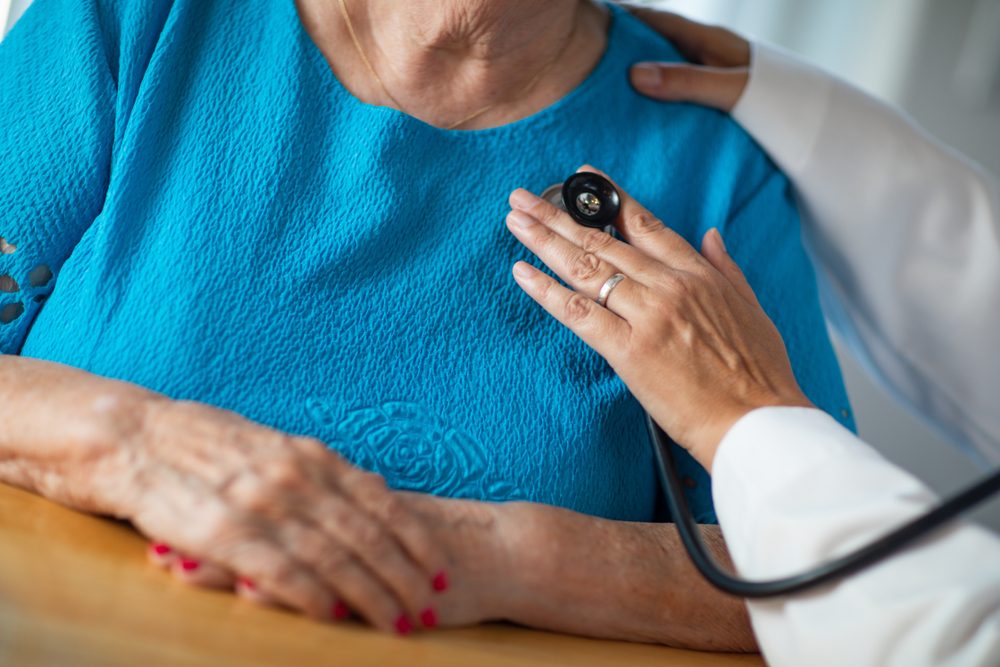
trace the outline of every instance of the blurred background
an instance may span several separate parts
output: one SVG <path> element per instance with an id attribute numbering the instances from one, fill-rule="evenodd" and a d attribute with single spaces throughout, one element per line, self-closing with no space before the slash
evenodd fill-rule
<path id="1" fill-rule="evenodd" d="M 724 25 L 748 36 L 779 44 L 905 110 L 934 135 L 981 164 L 995 175 L 1000 175 L 1000 0 L 648 0 L 648 4 L 660 6 L 702 21 Z M 982 472 L 946 444 L 914 416 L 901 409 L 881 389 L 873 385 L 849 356 L 839 351 L 861 435 L 891 459 L 918 475 L 942 494 L 958 488 Z M 0 28 L 9 28 L 31 0 L 0 0 Z M 1000 498 L 975 513 L 976 519 L 1000 533 Z"/>

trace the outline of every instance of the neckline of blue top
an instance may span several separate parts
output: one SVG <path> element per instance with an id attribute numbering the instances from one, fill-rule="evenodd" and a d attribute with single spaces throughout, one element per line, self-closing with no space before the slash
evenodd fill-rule
<path id="1" fill-rule="evenodd" d="M 565 95 L 548 106 L 510 123 L 481 129 L 450 129 L 434 126 L 418 118 L 392 107 L 376 105 L 362 101 L 346 88 L 333 71 L 321 50 L 304 26 L 294 0 L 280 0 L 288 14 L 305 56 L 326 88 L 334 99 L 342 103 L 346 103 L 355 110 L 392 122 L 450 138 L 493 138 L 506 133 L 531 130 L 564 117 L 565 112 L 602 88 L 602 81 L 611 74 L 626 75 L 624 68 L 615 67 L 615 53 L 621 43 L 622 16 L 628 13 L 616 5 L 604 3 L 609 11 L 609 23 L 605 50 L 592 70 L 580 83 Z"/>

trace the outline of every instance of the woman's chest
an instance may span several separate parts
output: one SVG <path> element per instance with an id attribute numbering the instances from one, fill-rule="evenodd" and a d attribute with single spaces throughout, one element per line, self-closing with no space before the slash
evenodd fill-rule
<path id="1" fill-rule="evenodd" d="M 308 141 L 282 141 L 259 154 L 241 157 L 191 144 L 168 161 L 196 167 L 200 179 L 184 168 L 162 171 L 153 188 L 141 171 L 120 171 L 119 193 L 64 267 L 60 281 L 25 350 L 181 397 L 223 406 L 284 430 L 318 437 L 358 464 L 384 474 L 394 487 L 491 500 L 527 499 L 622 519 L 650 519 L 655 488 L 640 409 L 606 362 L 545 313 L 517 287 L 509 273 L 514 261 L 529 256 L 503 225 L 507 192 L 526 182 L 539 189 L 568 168 L 523 157 L 514 146 L 498 156 L 497 145 L 448 146 L 388 124 L 371 131 L 347 123 L 318 128 Z"/>

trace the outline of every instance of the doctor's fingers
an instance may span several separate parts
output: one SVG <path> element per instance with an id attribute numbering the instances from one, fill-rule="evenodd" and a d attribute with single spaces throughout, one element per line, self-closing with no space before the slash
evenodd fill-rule
<path id="1" fill-rule="evenodd" d="M 639 92 L 659 100 L 692 102 L 730 112 L 739 100 L 748 82 L 751 54 L 749 42 L 737 34 L 720 27 L 703 25 L 672 13 L 634 7 L 628 7 L 633 13 L 673 43 L 685 58 L 696 64 L 646 62 L 636 64 L 631 71 L 631 82 Z"/>
<path id="2" fill-rule="evenodd" d="M 732 68 L 720 68 L 673 63 L 643 62 L 633 65 L 630 71 L 631 82 L 640 93 L 661 101 L 676 102 L 689 102 L 717 109 L 728 113 L 733 110 L 743 93 L 749 80 L 749 71 L 748 67 Z"/>
<path id="3" fill-rule="evenodd" d="M 589 165 L 586 165 L 577 170 L 596 173 L 608 179 L 619 193 L 621 201 L 620 213 L 616 222 L 617 230 L 632 248 L 640 251 L 655 261 L 663 268 L 688 271 L 707 267 L 707 261 L 681 236 L 667 226 L 617 184 L 612 178 L 600 170 Z M 675 272 L 661 270 L 654 277 L 672 279 Z"/>
<path id="4" fill-rule="evenodd" d="M 655 10 L 639 6 L 626 6 L 627 9 L 671 42 L 685 58 L 695 63 L 716 67 L 744 67 L 750 65 L 750 46 L 748 41 L 739 35 L 725 28 L 701 24 L 670 12 Z"/>
<path id="5" fill-rule="evenodd" d="M 718 229 L 713 228 L 704 235 L 702 242 L 702 254 L 710 264 L 730 282 L 737 291 L 748 303 L 761 307 L 755 293 L 740 268 L 728 253 L 723 239 Z"/>
<path id="6" fill-rule="evenodd" d="M 601 289 L 607 280 L 620 271 L 627 277 L 614 287 L 614 293 L 608 296 L 605 302 L 608 310 L 625 319 L 641 317 L 645 300 L 642 293 L 646 288 L 633 277 L 634 273 L 616 266 L 601 258 L 598 251 L 589 251 L 564 238 L 547 227 L 529 214 L 515 209 L 507 217 L 508 227 L 522 243 L 568 284 L 575 288 L 581 298 L 597 299 Z M 607 238 L 611 238 L 608 234 L 601 232 Z"/>
<path id="7" fill-rule="evenodd" d="M 518 189 L 510 194 L 509 203 L 513 209 L 523 212 L 572 244 L 597 258 L 606 262 L 639 282 L 647 282 L 660 274 L 664 268 L 655 259 L 617 239 L 602 230 L 584 226 L 574 221 L 569 214 L 542 198 L 524 189 Z M 611 276 L 611 272 L 603 278 Z"/>
<path id="8" fill-rule="evenodd" d="M 525 262 L 519 261 L 513 266 L 513 275 L 519 286 L 551 315 L 612 364 L 616 363 L 620 353 L 627 349 L 626 341 L 631 337 L 631 327 L 626 321 L 586 296 L 562 286 L 555 279 Z M 619 284 L 620 288 L 627 280 Z"/>

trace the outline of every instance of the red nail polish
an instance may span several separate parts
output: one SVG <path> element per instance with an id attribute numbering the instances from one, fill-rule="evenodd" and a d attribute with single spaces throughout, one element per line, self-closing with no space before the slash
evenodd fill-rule
<path id="1" fill-rule="evenodd" d="M 245 577 L 238 578 L 238 584 L 243 587 L 251 591 L 256 590 L 256 586 L 253 580 Z"/>
<path id="2" fill-rule="evenodd" d="M 435 610 L 430 606 L 421 613 L 420 617 L 422 625 L 427 628 L 434 628 L 437 624 L 437 619 Z"/>
<path id="3" fill-rule="evenodd" d="M 350 613 L 349 609 L 344 602 L 339 600 L 335 602 L 332 608 L 332 614 L 334 618 L 338 620 L 342 620 L 348 617 Z"/>
<path id="4" fill-rule="evenodd" d="M 449 585 L 447 576 L 445 571 L 441 571 L 433 578 L 432 583 L 433 590 L 440 592 L 446 591 Z"/>
<path id="5" fill-rule="evenodd" d="M 163 543 L 156 542 L 149 545 L 154 553 L 159 556 L 164 556 L 168 554 L 172 551 L 171 547 Z"/>
<path id="6" fill-rule="evenodd" d="M 413 629 L 413 625 L 409 618 L 403 613 L 396 621 L 395 626 L 397 633 L 404 636 L 409 634 Z"/>
<path id="7" fill-rule="evenodd" d="M 197 570 L 200 566 L 199 561 L 191 559 L 182 559 L 180 562 L 181 567 L 184 571 L 191 572 Z"/>

